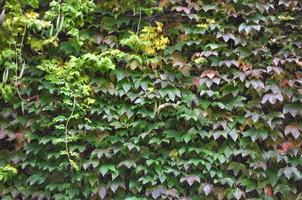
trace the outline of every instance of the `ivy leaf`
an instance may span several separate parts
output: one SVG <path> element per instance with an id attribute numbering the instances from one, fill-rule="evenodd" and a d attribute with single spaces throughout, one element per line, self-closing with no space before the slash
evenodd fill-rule
<path id="1" fill-rule="evenodd" d="M 115 75 L 116 73 L 117 81 L 120 81 L 125 78 L 125 73 L 123 71 L 117 70 L 116 69 Z"/>
<path id="2" fill-rule="evenodd" d="M 132 168 L 130 167 L 136 168 L 136 164 L 135 161 L 131 160 L 126 160 L 124 161 L 123 161 L 118 165 L 119 167 L 124 165 L 125 166 L 129 169 Z"/>
<path id="3" fill-rule="evenodd" d="M 41 184 L 45 181 L 45 177 L 40 173 L 36 173 L 36 174 L 30 176 L 27 180 L 29 183 L 29 185 L 33 185 L 37 183 L 40 184 Z"/>
<path id="4" fill-rule="evenodd" d="M 122 86 L 125 92 L 125 93 L 129 92 L 130 88 L 131 88 L 131 84 L 126 82 L 126 84 L 125 82 Z"/>
<path id="5" fill-rule="evenodd" d="M 234 193 L 234 197 L 238 200 L 242 197 L 244 193 L 241 189 L 237 188 L 236 189 Z"/>
<path id="6" fill-rule="evenodd" d="M 162 187 L 158 187 L 154 189 L 151 191 L 151 194 L 153 199 L 158 199 L 156 198 L 160 197 L 160 195 L 165 193 L 165 189 Z"/>
<path id="7" fill-rule="evenodd" d="M 107 189 L 106 188 L 102 186 L 102 188 L 101 186 L 98 190 L 98 193 L 101 199 L 104 199 L 106 197 L 107 193 Z"/>
<path id="8" fill-rule="evenodd" d="M 285 134 L 286 136 L 290 134 L 292 134 L 292 135 L 296 140 L 300 135 L 301 130 L 302 132 L 302 126 L 300 124 L 296 123 L 292 123 L 288 125 L 285 128 Z"/>
<path id="9" fill-rule="evenodd" d="M 301 174 L 298 169 L 294 166 L 290 167 L 287 167 L 279 170 L 278 175 L 281 171 L 281 174 L 283 171 L 283 173 L 287 178 L 288 179 L 289 179 L 293 176 L 291 175 L 295 175 L 298 179 L 301 179 Z"/>
<path id="10" fill-rule="evenodd" d="M 200 185 L 202 186 L 202 189 L 206 196 L 207 196 L 211 193 L 213 189 L 213 185 L 207 183 L 205 184 Z"/>
<path id="11" fill-rule="evenodd" d="M 286 104 L 283 109 L 283 112 L 284 114 L 289 113 L 294 117 L 298 114 L 302 115 L 302 105 L 300 104 L 294 103 L 290 103 L 292 104 Z"/>
<path id="12" fill-rule="evenodd" d="M 241 185 L 245 187 L 246 187 L 246 192 L 248 192 L 252 191 L 256 188 L 256 184 L 254 180 L 247 178 L 242 178 L 239 180 Z"/>
<path id="13" fill-rule="evenodd" d="M 263 140 L 267 138 L 268 134 L 268 132 L 266 130 L 262 129 L 258 129 L 252 128 L 242 134 L 246 137 L 250 137 L 254 143 L 257 139 L 261 138 Z"/>
<path id="14" fill-rule="evenodd" d="M 236 129 L 233 129 L 228 133 L 234 141 L 236 141 L 238 137 L 238 135 Z"/>
<path id="15" fill-rule="evenodd" d="M 104 164 L 106 165 L 102 165 L 99 170 L 100 170 L 101 173 L 104 177 L 105 175 L 106 174 L 110 171 L 114 173 L 116 170 L 115 166 L 111 164 Z"/>
<path id="16" fill-rule="evenodd" d="M 206 77 L 210 78 L 208 79 L 212 79 L 216 76 L 217 77 L 219 77 L 219 75 L 218 71 L 214 70 L 207 70 L 203 71 L 203 72 L 200 76 L 201 78 Z"/>
<path id="17" fill-rule="evenodd" d="M 98 63 L 101 68 L 108 69 L 115 69 L 115 65 L 110 58 L 106 57 L 103 57 L 103 59 L 102 57 Z"/>
<path id="18" fill-rule="evenodd" d="M 119 184 L 113 183 L 115 184 L 111 184 L 110 189 L 111 189 L 113 193 L 115 193 L 119 186 Z"/>
<path id="19" fill-rule="evenodd" d="M 196 182 L 200 183 L 200 178 L 198 176 L 194 175 L 191 175 L 183 177 L 180 179 L 180 182 L 184 182 L 185 180 L 191 187 L 195 181 Z"/>

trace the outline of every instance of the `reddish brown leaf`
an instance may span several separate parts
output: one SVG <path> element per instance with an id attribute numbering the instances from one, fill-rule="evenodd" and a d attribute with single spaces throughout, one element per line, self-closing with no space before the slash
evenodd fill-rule
<path id="1" fill-rule="evenodd" d="M 216 76 L 219 77 L 219 72 L 216 70 L 207 70 L 203 71 L 203 72 L 200 77 L 204 78 L 202 77 L 209 77 L 207 78 L 212 79 Z"/>
<path id="2" fill-rule="evenodd" d="M 16 150 L 18 150 L 25 146 L 27 143 L 27 138 L 26 138 L 24 133 L 22 132 L 18 132 L 14 135 L 16 136 L 15 139 L 15 146 Z"/>
<path id="3" fill-rule="evenodd" d="M 295 75 L 297 79 L 302 79 L 302 73 L 300 72 L 295 72 Z"/>
<path id="4" fill-rule="evenodd" d="M 285 128 L 285 132 L 284 132 L 286 136 L 290 134 L 296 139 L 300 136 L 300 131 L 302 131 L 302 126 L 300 124 L 294 123 L 292 123 L 288 125 Z"/>
<path id="5" fill-rule="evenodd" d="M 289 84 L 289 80 L 284 80 L 280 83 L 281 87 L 291 86 Z"/>
<path id="6" fill-rule="evenodd" d="M 296 60 L 296 62 L 301 68 L 302 66 L 302 62 L 298 60 Z"/>

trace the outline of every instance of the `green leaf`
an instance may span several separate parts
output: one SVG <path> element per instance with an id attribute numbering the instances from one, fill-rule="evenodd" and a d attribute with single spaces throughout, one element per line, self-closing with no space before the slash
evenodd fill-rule
<path id="1" fill-rule="evenodd" d="M 105 165 L 101 165 L 101 167 L 99 169 L 101 174 L 104 176 L 108 173 L 115 173 L 117 171 L 114 165 L 112 164 L 103 164 Z"/>

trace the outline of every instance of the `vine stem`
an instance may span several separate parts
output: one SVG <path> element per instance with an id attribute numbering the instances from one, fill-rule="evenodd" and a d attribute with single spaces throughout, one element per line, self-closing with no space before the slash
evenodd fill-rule
<path id="1" fill-rule="evenodd" d="M 20 49 L 20 57 L 21 55 L 23 46 L 26 32 L 27 30 L 27 24 L 24 29 L 23 35 L 21 40 Z"/>
<path id="2" fill-rule="evenodd" d="M 139 20 L 136 33 L 138 35 L 139 30 L 141 21 L 141 7 L 140 9 L 140 13 Z"/>
<path id="3" fill-rule="evenodd" d="M 76 96 L 74 95 L 73 101 L 73 105 L 71 113 L 66 122 L 65 127 L 65 133 L 64 131 L 65 139 L 65 148 L 66 152 L 69 162 L 71 162 L 71 161 L 68 145 L 68 126 L 71 119 L 73 115 L 75 110 L 76 100 Z"/>
<path id="4" fill-rule="evenodd" d="M 22 61 L 22 50 L 25 37 L 27 29 L 27 26 L 25 26 L 21 41 L 20 46 L 20 50 L 21 51 L 17 52 L 17 45 L 16 48 L 16 71 L 15 84 L 15 88 L 19 98 L 21 99 L 22 103 L 21 102 L 22 110 L 23 115 L 24 113 L 24 100 L 21 95 L 17 84 L 18 80 L 18 77 L 23 78 L 21 77 L 22 73 L 23 69 L 24 71 L 23 67 L 24 67 L 23 65 L 19 76 L 18 75 L 18 59 Z"/>

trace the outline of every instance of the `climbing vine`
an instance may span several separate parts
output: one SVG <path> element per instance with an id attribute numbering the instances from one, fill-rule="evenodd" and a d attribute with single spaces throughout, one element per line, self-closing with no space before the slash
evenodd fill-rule
<path id="1" fill-rule="evenodd" d="M 48 1 L 44 0 L 5 0 L 5 17 L 0 30 L 0 136 L 0 197 L 5 200 L 22 199 L 79 199 L 125 199 L 129 200 L 162 199 L 196 200 L 201 199 L 278 199 L 297 200 L 302 199 L 302 154 L 301 150 L 302 142 L 302 41 L 302 3 L 297 0 L 217 0 L 159 0 L 109 0 L 103 1 L 81 0 Z"/>

